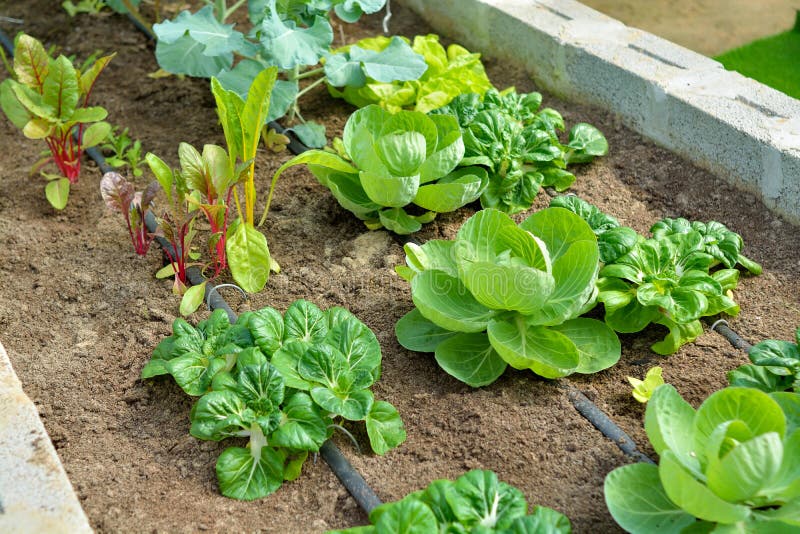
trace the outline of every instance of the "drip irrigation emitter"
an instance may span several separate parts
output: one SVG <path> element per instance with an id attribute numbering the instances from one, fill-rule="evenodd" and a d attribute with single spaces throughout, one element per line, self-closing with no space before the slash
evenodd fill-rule
<path id="1" fill-rule="evenodd" d="M 328 439 L 320 449 L 320 454 L 360 507 L 368 514 L 382 502 L 375 492 L 355 469 L 332 441 Z M 210 283 L 206 283 L 204 298 L 210 310 L 223 309 L 232 323 L 236 321 L 237 315 L 219 293 L 218 287 Z M 106 161 L 100 151 L 95 148 L 89 148 L 83 151 L 95 162 L 103 174 L 114 170 Z M 207 282 L 199 268 L 194 266 L 187 269 L 187 281 L 193 286 Z M 14 57 L 13 43 L 0 28 L 0 43 L 6 50 L 10 57 Z M 157 235 L 156 240 L 166 254 L 176 258 L 174 247 L 164 238 Z M 145 216 L 145 221 L 148 231 L 155 233 L 157 229 L 157 223 L 154 215 L 148 210 Z"/>

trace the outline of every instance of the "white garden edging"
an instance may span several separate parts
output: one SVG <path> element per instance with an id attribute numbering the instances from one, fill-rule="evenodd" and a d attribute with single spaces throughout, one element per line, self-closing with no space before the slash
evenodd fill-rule
<path id="1" fill-rule="evenodd" d="M 6 534 L 25 533 L 63 533 L 75 534 L 92 532 L 91 528 L 33 403 L 24 392 L 4 349 L 0 343 L 0 531 Z"/>
<path id="2" fill-rule="evenodd" d="M 573 0 L 396 0 L 415 10 L 439 32 L 473 49 L 525 68 L 542 88 L 571 100 L 594 104 L 617 113 L 631 127 L 652 140 L 741 187 L 759 194 L 767 206 L 796 222 L 800 222 L 800 101 L 737 73 L 724 70 L 720 63 L 644 31 L 629 27 Z"/>

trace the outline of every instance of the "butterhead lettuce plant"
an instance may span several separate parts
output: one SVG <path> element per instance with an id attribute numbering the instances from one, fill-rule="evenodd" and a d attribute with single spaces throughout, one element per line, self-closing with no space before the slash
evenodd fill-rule
<path id="1" fill-rule="evenodd" d="M 407 266 L 397 267 L 398 274 L 410 281 L 415 308 L 396 324 L 397 339 L 405 348 L 422 352 L 435 352 L 437 362 L 449 374 L 474 387 L 490 384 L 500 376 L 508 365 L 518 369 L 528 369 L 546 378 L 556 378 L 575 373 L 593 373 L 613 365 L 620 358 L 620 342 L 611 328 L 601 321 L 579 317 L 595 304 L 599 252 L 595 236 L 588 224 L 575 214 L 563 208 L 548 208 L 530 216 L 518 226 L 506 213 L 491 209 L 480 211 L 466 222 L 452 241 L 432 240 L 421 246 L 406 244 Z"/>
<path id="2" fill-rule="evenodd" d="M 770 395 L 756 389 L 732 387 L 714 393 L 695 411 L 671 385 L 661 385 L 655 392 L 647 405 L 645 427 L 650 442 L 660 458 L 658 465 L 640 463 L 617 468 L 605 478 L 605 497 L 610 513 L 621 527 L 633 534 L 719 532 L 763 533 L 796 532 L 800 529 L 800 414 L 798 396 L 792 393 L 775 393 Z"/>
<path id="3" fill-rule="evenodd" d="M 192 436 L 202 440 L 247 439 L 247 447 L 230 446 L 220 456 L 215 467 L 222 495 L 241 500 L 253 500 L 273 493 L 287 480 L 296 480 L 309 453 L 317 452 L 342 421 L 364 421 L 372 450 L 381 455 L 401 444 L 407 437 L 397 409 L 387 402 L 376 400 L 370 388 L 379 379 L 381 370 L 381 349 L 374 333 L 346 309 L 336 307 L 323 311 L 309 302 L 298 299 L 283 314 L 272 308 L 244 313 L 232 325 L 224 311 L 217 310 L 195 327 L 182 319 L 175 319 L 172 335 L 160 342 L 142 373 L 143 378 L 169 374 L 188 395 L 199 397 L 190 414 Z"/>
<path id="4" fill-rule="evenodd" d="M 384 504 L 374 509 L 368 517 L 373 525 L 332 532 L 328 534 L 446 533 L 509 534 L 570 534 L 572 530 L 569 519 L 555 510 L 537 505 L 529 515 L 525 495 L 519 489 L 500 481 L 494 472 L 486 470 L 472 470 L 455 480 L 436 480 L 426 488 L 408 495 L 400 501 Z"/>
<path id="5" fill-rule="evenodd" d="M 327 186 L 341 205 L 363 220 L 369 229 L 385 228 L 399 234 L 414 233 L 440 213 L 453 211 L 479 198 L 487 183 L 486 171 L 478 167 L 456 168 L 465 152 L 460 129 L 454 116 L 428 116 L 419 112 L 403 111 L 393 114 L 375 105 L 371 105 L 354 112 L 345 124 L 340 154 L 323 151 L 308 151 L 294 158 L 279 168 L 273 179 L 273 186 L 283 171 L 294 165 L 306 164 L 322 185 Z M 415 215 L 409 208 L 422 212 Z"/>

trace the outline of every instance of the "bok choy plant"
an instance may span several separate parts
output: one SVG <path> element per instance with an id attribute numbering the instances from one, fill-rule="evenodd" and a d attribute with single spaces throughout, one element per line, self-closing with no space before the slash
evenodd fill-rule
<path id="1" fill-rule="evenodd" d="M 620 342 L 611 328 L 600 320 L 579 317 L 595 305 L 599 253 L 596 238 L 590 227 L 578 216 L 563 208 L 548 208 L 531 215 L 518 225 L 506 214 L 494 209 L 481 210 L 464 224 L 453 241 L 431 240 L 420 246 L 409 244 L 405 246 L 407 266 L 398 267 L 397 272 L 411 283 L 412 297 L 416 308 L 401 318 L 395 327 L 399 342 L 408 349 L 423 352 L 435 352 L 436 361 L 449 374 L 473 387 L 487 385 L 495 381 L 509 365 L 517 369 L 529 369 L 546 378 L 558 378 L 574 373 L 594 373 L 615 364 L 621 355 Z"/>
<path id="2" fill-rule="evenodd" d="M 549 108 L 540 109 L 542 98 L 539 93 L 519 94 L 512 88 L 501 93 L 491 88 L 482 98 L 479 94 L 460 95 L 445 107 L 437 109 L 432 113 L 456 116 L 463 131 L 465 154 L 461 165 L 482 165 L 489 171 L 489 183 L 481 197 L 481 205 L 485 208 L 495 208 L 513 214 L 530 208 L 541 187 L 551 186 L 560 191 L 567 189 L 576 178 L 567 168 L 570 164 L 591 162 L 595 157 L 605 155 L 608 150 L 608 143 L 600 131 L 587 123 L 576 124 L 570 131 L 566 144 L 561 143 L 557 133 L 565 128 L 564 121 L 558 112 Z"/>
<path id="3" fill-rule="evenodd" d="M 398 234 L 409 234 L 418 231 L 424 223 L 429 222 L 439 213 L 453 211 L 477 199 L 486 186 L 488 174 L 480 167 L 456 168 L 464 152 L 460 130 L 454 118 L 447 116 L 427 116 L 420 112 L 402 111 L 392 114 L 374 104 L 354 112 L 346 122 L 340 154 L 316 150 L 302 153 L 279 168 L 272 180 L 272 190 L 283 172 L 293 165 L 306 164 L 322 185 L 327 186 L 340 204 L 359 218 L 371 229 L 385 228 Z M 421 214 L 409 213 L 406 208 L 413 204 Z"/>
<path id="4" fill-rule="evenodd" d="M 699 318 L 724 313 L 735 316 L 739 311 L 732 292 L 738 284 L 739 272 L 735 267 L 740 264 L 755 274 L 761 273 L 761 266 L 741 254 L 743 239 L 719 222 L 690 222 L 685 219 L 664 219 L 651 226 L 652 238 L 645 239 L 588 203 L 574 197 L 561 197 L 553 200 L 551 205 L 563 206 L 580 216 L 592 226 L 600 241 L 602 266 L 597 284 L 599 291 L 598 300 L 604 304 L 606 323 L 619 333 L 634 333 L 642 330 L 652 323 L 664 326 L 670 331 L 665 338 L 650 347 L 658 354 L 667 355 L 676 352 L 683 344 L 694 341 L 703 331 Z"/>
<path id="5" fill-rule="evenodd" d="M 424 489 L 410 494 L 399 501 L 380 505 L 369 514 L 371 526 L 329 532 L 329 534 L 446 533 L 515 534 L 570 534 L 572 530 L 569 518 L 548 507 L 536 506 L 530 515 L 524 494 L 518 489 L 499 480 L 494 472 L 486 470 L 471 470 L 455 480 L 436 480 Z"/>
<path id="6" fill-rule="evenodd" d="M 299 111 L 298 99 L 324 82 L 337 86 L 363 86 L 368 78 L 384 82 L 415 80 L 428 68 L 425 60 L 400 38 L 392 38 L 384 50 L 377 51 L 357 46 L 338 52 L 332 51 L 333 33 L 330 18 L 333 12 L 344 22 L 354 23 L 365 13 L 375 13 L 384 6 L 386 0 L 317 0 L 310 2 L 275 0 L 248 0 L 247 9 L 252 30 L 243 34 L 225 21 L 245 2 L 239 1 L 228 7 L 224 1 L 215 2 L 194 13 L 185 10 L 173 19 L 152 26 L 157 38 L 156 57 L 161 68 L 168 72 L 203 77 L 215 76 L 223 87 L 245 98 L 258 73 L 269 67 L 278 68 L 286 79 L 278 80 L 272 89 L 271 105 L 264 119 L 269 121 L 279 119 L 288 113 L 290 122 L 296 118 L 305 123 Z M 325 145 L 324 128 L 320 125 L 308 126 L 304 124 L 295 129 L 308 145 L 319 148 Z M 301 89 L 299 82 L 314 79 Z"/>
<path id="7" fill-rule="evenodd" d="M 13 79 L 7 79 L 0 86 L 0 106 L 10 121 L 30 139 L 43 139 L 49 148 L 49 155 L 35 164 L 30 172 L 34 173 L 50 161 L 54 161 L 60 174 L 41 173 L 48 182 L 45 188 L 46 198 L 55 209 L 63 209 L 67 204 L 70 186 L 76 183 L 80 174 L 82 153 L 87 148 L 97 145 L 105 140 L 111 128 L 104 120 L 108 114 L 103 107 L 88 107 L 88 101 L 97 78 L 116 54 L 105 56 L 76 68 L 67 57 L 60 55 L 56 58 L 50 57 L 40 41 L 21 32 L 15 39 L 15 53 L 13 67 Z"/>
<path id="8" fill-rule="evenodd" d="M 800 478 L 798 474 L 800 454 L 800 401 L 795 393 L 765 393 L 756 389 L 729 387 L 713 394 L 695 411 L 670 384 L 657 388 L 647 405 L 644 427 L 653 447 L 660 457 L 658 465 L 640 463 L 617 468 L 605 478 L 605 497 L 610 513 L 621 527 L 634 534 L 708 532 L 796 532 L 800 526 Z"/>
<path id="9" fill-rule="evenodd" d="M 791 391 L 800 394 L 800 329 L 796 329 L 794 342 L 779 340 L 765 340 L 754 345 L 748 352 L 748 356 L 752 363 L 743 365 L 728 373 L 729 382 L 733 386 L 753 387 L 766 392 Z"/>
<path id="10" fill-rule="evenodd" d="M 192 436 L 202 440 L 248 439 L 247 447 L 231 446 L 219 456 L 216 467 L 220 489 L 224 496 L 242 500 L 252 500 L 272 494 L 287 480 L 296 480 L 309 453 L 316 452 L 343 421 L 364 421 L 372 450 L 381 455 L 401 444 L 407 438 L 402 421 L 393 405 L 375 399 L 370 387 L 381 376 L 381 347 L 372 331 L 345 308 L 333 308 L 323 311 L 307 301 L 299 300 L 290 305 L 284 315 L 272 308 L 244 313 L 231 325 L 225 311 L 217 310 L 195 327 L 180 318 L 174 321 L 172 335 L 160 342 L 142 371 L 142 379 L 169 374 L 187 394 L 199 398 L 190 413 Z"/>

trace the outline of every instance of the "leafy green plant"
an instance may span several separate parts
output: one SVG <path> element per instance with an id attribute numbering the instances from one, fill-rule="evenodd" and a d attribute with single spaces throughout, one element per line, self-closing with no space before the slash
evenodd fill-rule
<path id="1" fill-rule="evenodd" d="M 237 1 L 229 8 L 224 0 L 211 3 L 194 14 L 184 11 L 173 20 L 154 25 L 153 29 L 157 36 L 156 57 L 161 68 L 168 72 L 203 77 L 217 76 L 220 85 L 244 98 L 257 75 L 267 67 L 277 67 L 287 79 L 275 82 L 269 112 L 264 118 L 269 121 L 279 119 L 288 113 L 290 122 L 296 118 L 305 123 L 299 111 L 298 99 L 324 82 L 337 86 L 362 86 L 368 77 L 383 82 L 417 79 L 426 69 L 428 64 L 404 41 L 396 37 L 380 52 L 355 46 L 345 51 L 332 52 L 333 30 L 329 19 L 333 11 L 344 22 L 356 22 L 363 13 L 375 13 L 384 6 L 386 0 L 317 0 L 311 3 L 292 0 L 248 0 L 247 7 L 252 30 L 247 34 L 234 30 L 234 25 L 224 23 L 245 2 Z M 301 136 L 317 148 L 324 146 L 325 138 L 319 130 L 321 125 L 312 127 L 299 126 Z M 300 82 L 317 77 L 312 81 L 300 89 Z M 234 57 L 242 58 L 234 66 Z"/>
<path id="2" fill-rule="evenodd" d="M 795 343 L 779 340 L 768 340 L 760 342 L 751 347 L 748 354 L 752 364 L 743 365 L 728 373 L 729 382 L 733 386 L 753 387 L 766 392 L 788 391 L 800 392 L 800 328 L 795 333 Z"/>
<path id="3" fill-rule="evenodd" d="M 703 238 L 704 251 L 715 259 L 714 265 L 721 264 L 725 267 L 731 269 L 739 264 L 751 273 L 757 275 L 762 273 L 762 266 L 748 258 L 741 253 L 744 245 L 740 235 L 729 230 L 724 224 L 713 221 L 705 223 L 697 221 L 690 222 L 683 218 L 672 219 L 666 218 L 651 226 L 651 233 L 657 238 L 686 234 L 694 231 L 699 233 Z"/>
<path id="4" fill-rule="evenodd" d="M 256 199 L 255 178 L 255 157 L 265 120 L 270 106 L 272 90 L 276 82 L 277 69 L 274 67 L 261 71 L 254 80 L 245 100 L 234 92 L 224 89 L 216 78 L 212 78 L 211 86 L 217 107 L 217 113 L 223 127 L 230 162 L 237 162 L 246 166 L 241 180 L 244 194 L 244 209 L 242 209 L 237 189 L 233 189 L 233 196 L 239 218 L 227 229 L 226 251 L 228 264 L 235 281 L 244 291 L 257 292 L 264 288 L 271 270 L 278 271 L 280 266 L 271 258 L 266 238 L 254 225 L 254 211 Z"/>
<path id="5" fill-rule="evenodd" d="M 537 505 L 530 515 L 524 494 L 517 488 L 499 481 L 495 473 L 487 470 L 472 470 L 453 481 L 445 479 L 432 482 L 426 489 L 415 492 L 396 502 L 384 504 L 374 509 L 369 516 L 372 526 L 360 527 L 339 531 L 333 531 L 329 534 L 447 533 L 516 534 L 537 533 L 568 534 L 572 532 L 570 521 L 566 516 L 550 508 Z"/>
<path id="6" fill-rule="evenodd" d="M 455 170 L 463 154 L 463 145 L 458 125 L 452 116 L 427 116 L 420 112 L 403 111 L 393 114 L 374 105 L 355 111 L 345 125 L 340 154 L 324 151 L 308 151 L 294 158 L 277 170 L 272 182 L 273 188 L 281 173 L 293 165 L 306 164 L 322 185 L 329 188 L 341 205 L 353 213 L 371 229 L 385 228 L 399 234 L 408 234 L 418 231 L 424 223 L 429 222 L 439 213 L 453 211 L 478 198 L 488 182 L 486 172 L 478 167 L 467 167 Z M 411 204 L 425 211 L 418 215 L 409 214 L 405 208 Z"/>
<path id="7" fill-rule="evenodd" d="M 446 105 L 457 96 L 466 93 L 475 93 L 482 95 L 492 87 L 480 59 L 480 54 L 470 52 L 458 44 L 451 44 L 446 49 L 440 44 L 438 35 L 429 34 L 425 36 L 415 36 L 411 49 L 424 58 L 427 68 L 422 75 L 416 79 L 404 81 L 380 81 L 367 76 L 362 84 L 342 84 L 328 83 L 329 91 L 333 96 L 342 98 L 359 108 L 375 103 L 392 112 L 408 109 L 425 113 Z M 391 46 L 392 39 L 382 36 L 363 39 L 351 47 L 346 47 L 336 51 L 346 53 L 355 49 L 382 52 Z"/>
<path id="8" fill-rule="evenodd" d="M 341 420 L 365 422 L 372 450 L 383 455 L 403 442 L 406 436 L 400 416 L 392 405 L 384 401 L 376 401 L 370 387 L 380 377 L 381 359 L 380 345 L 371 330 L 344 308 L 331 308 L 323 312 L 308 301 L 300 300 L 291 304 L 283 316 L 272 307 L 242 314 L 233 325 L 223 310 L 217 310 L 195 328 L 181 318 L 174 321 L 172 335 L 160 342 L 142 373 L 142 379 L 169 373 L 186 393 L 199 398 L 191 412 L 191 434 L 198 439 L 218 441 L 229 438 L 249 438 L 247 447 L 229 447 L 218 458 L 216 469 L 221 492 L 232 499 L 253 500 L 273 493 L 287 480 L 296 479 L 309 452 L 317 452 Z"/>
<path id="9" fill-rule="evenodd" d="M 623 226 L 614 218 L 601 211 L 595 206 L 574 195 L 555 196 L 550 203 L 550 207 L 560 207 L 568 209 L 578 215 L 588 223 L 597 237 L 601 263 L 606 264 L 611 263 L 629 252 L 641 238 L 633 228 Z"/>
<path id="10" fill-rule="evenodd" d="M 626 377 L 628 381 L 633 388 L 632 395 L 639 403 L 646 403 L 650 399 L 657 388 L 665 383 L 662 374 L 662 368 L 657 366 L 649 369 L 646 374 L 645 379 L 641 380 L 630 376 Z"/>
<path id="11" fill-rule="evenodd" d="M 664 385 L 657 389 L 647 405 L 645 428 L 651 443 L 660 457 L 659 466 L 643 463 L 620 467 L 611 472 L 605 479 L 605 497 L 611 516 L 630 533 L 749 532 L 795 532 L 800 526 L 800 479 L 798 473 L 800 454 L 800 416 L 798 396 L 792 393 L 765 393 L 751 388 L 727 388 L 713 394 L 695 411 L 671 385 Z"/>
<path id="12" fill-rule="evenodd" d="M 480 211 L 464 224 L 453 241 L 432 240 L 421 246 L 410 244 L 405 245 L 407 266 L 398 267 L 397 272 L 411 283 L 412 297 L 416 307 L 396 324 L 397 339 L 405 348 L 422 352 L 435 352 L 437 362 L 449 374 L 474 387 L 490 384 L 500 376 L 508 364 L 517 369 L 529 369 L 546 378 L 556 378 L 575 373 L 593 373 L 613 365 L 620 358 L 621 346 L 616 334 L 602 321 L 578 317 L 594 305 L 599 252 L 594 232 L 581 218 L 563 208 L 548 208 L 531 215 L 518 226 L 505 213 L 492 209 Z"/>
<path id="13" fill-rule="evenodd" d="M 103 176 L 100 183 L 101 196 L 108 207 L 113 211 L 121 213 L 125 219 L 126 223 L 136 254 L 142 256 L 146 254 L 155 235 L 149 232 L 145 223 L 145 214 L 152 205 L 159 187 L 159 182 L 153 182 L 142 192 L 135 192 L 134 186 L 118 173 L 114 172 L 107 172 Z"/>
<path id="14" fill-rule="evenodd" d="M 188 286 L 188 269 L 191 264 L 191 246 L 197 232 L 194 226 L 198 212 L 196 206 L 198 202 L 189 202 L 190 193 L 184 173 L 174 171 L 162 160 L 154 154 L 148 153 L 145 158 L 151 171 L 156 178 L 167 199 L 167 205 L 156 217 L 159 229 L 171 245 L 172 250 L 163 249 L 171 264 L 165 276 L 174 275 L 173 293 L 186 297 Z"/>
<path id="15" fill-rule="evenodd" d="M 567 144 L 560 143 L 558 132 L 565 129 L 563 118 L 558 112 L 549 108 L 540 109 L 542 99 L 539 93 L 519 94 L 512 88 L 501 93 L 491 88 L 482 98 L 477 93 L 458 96 L 448 105 L 435 111 L 435 113 L 456 115 L 463 132 L 465 154 L 461 165 L 482 165 L 489 170 L 489 184 L 481 196 L 481 205 L 485 208 L 495 208 L 512 214 L 529 209 L 541 186 L 551 186 L 560 191 L 567 189 L 575 180 L 575 176 L 566 169 L 569 164 L 590 162 L 594 157 L 606 155 L 609 145 L 600 131 L 586 123 L 578 123 L 570 130 Z"/>
<path id="16" fill-rule="evenodd" d="M 145 164 L 140 140 L 130 138 L 128 128 L 124 128 L 121 133 L 117 134 L 118 128 L 114 127 L 109 133 L 105 141 L 100 148 L 107 153 L 105 157 L 107 163 L 115 168 L 122 168 L 126 166 L 130 167 L 132 175 L 139 178 L 143 173 L 142 166 Z"/>
<path id="17" fill-rule="evenodd" d="M 719 222 L 690 222 L 685 219 L 664 219 L 651 226 L 652 238 L 646 239 L 589 203 L 573 196 L 555 197 L 550 206 L 562 206 L 577 214 L 590 224 L 598 237 L 603 266 L 598 283 L 598 300 L 604 304 L 606 322 L 619 333 L 639 332 L 652 322 L 668 328 L 670 334 L 650 348 L 661 355 L 672 354 L 684 344 L 692 341 L 704 331 L 698 318 L 725 313 L 735 316 L 740 311 L 731 293 L 737 286 L 740 271 L 733 268 L 740 264 L 755 274 L 761 273 L 761 266 L 741 254 L 743 239 Z"/>
<path id="18" fill-rule="evenodd" d="M 88 107 L 88 101 L 97 78 L 115 54 L 103 57 L 77 69 L 66 56 L 51 57 L 38 40 L 21 32 L 15 39 L 15 53 L 12 79 L 5 80 L 0 86 L 0 106 L 14 125 L 21 129 L 27 138 L 45 140 L 51 154 L 34 165 L 32 173 L 53 160 L 61 174 L 41 173 L 48 181 L 45 191 L 46 197 L 54 208 L 63 209 L 67 204 L 70 186 L 76 183 L 80 174 L 81 158 L 84 149 L 97 145 L 105 139 L 111 126 L 102 120 L 108 115 L 103 107 Z"/>
<path id="19" fill-rule="evenodd" d="M 94 15 L 99 14 L 106 5 L 105 0 L 80 0 L 76 3 L 71 0 L 66 0 L 61 3 L 62 7 L 71 18 L 78 14 L 83 13 Z"/>

